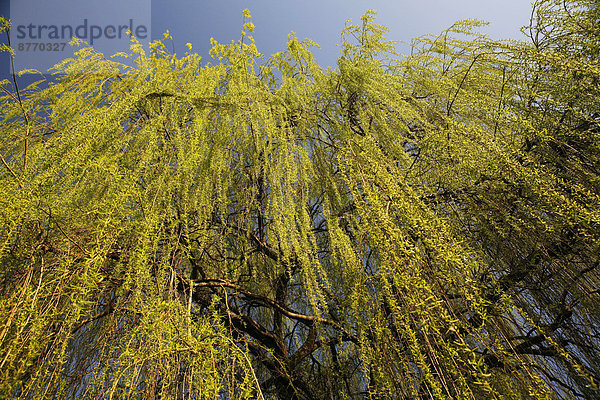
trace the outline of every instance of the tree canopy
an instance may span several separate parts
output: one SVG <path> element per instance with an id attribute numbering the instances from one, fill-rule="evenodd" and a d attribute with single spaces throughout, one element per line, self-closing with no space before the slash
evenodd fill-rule
<path id="1" fill-rule="evenodd" d="M 249 11 L 239 42 L 211 44 L 214 63 L 205 63 L 191 50 L 182 57 L 170 53 L 162 40 L 151 43 L 147 52 L 133 37 L 128 67 L 85 46 L 55 68 L 55 80 L 19 89 L 16 80 L 1 82 L 0 119 L 0 397 L 32 399 L 57 398 L 297 399 L 362 398 L 509 399 L 600 398 L 600 147 L 600 9 L 592 0 L 539 0 L 534 4 L 527 42 L 498 42 L 478 32 L 478 21 L 461 21 L 441 34 L 415 39 L 411 56 L 399 57 L 371 11 L 342 32 L 337 68 L 321 68 L 310 53 L 313 42 L 290 35 L 286 50 L 264 59 L 253 40 Z"/>

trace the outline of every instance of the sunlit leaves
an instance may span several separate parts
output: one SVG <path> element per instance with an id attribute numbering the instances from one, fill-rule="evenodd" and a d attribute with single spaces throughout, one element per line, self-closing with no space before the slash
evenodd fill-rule
<path id="1" fill-rule="evenodd" d="M 594 395 L 597 370 L 597 274 L 598 226 L 597 69 L 594 42 L 582 33 L 592 30 L 584 3 L 577 3 L 569 16 L 548 0 L 537 4 L 535 26 L 544 39 L 534 44 L 493 42 L 477 31 L 483 23 L 466 19 L 439 35 L 416 39 L 412 56 L 400 58 L 369 10 L 357 25 L 348 23 L 343 32 L 337 69 L 322 70 L 310 52 L 315 43 L 290 35 L 285 50 L 263 60 L 251 35 L 255 28 L 246 9 L 241 39 L 225 45 L 212 40 L 211 64 L 189 50 L 180 58 L 168 50 L 169 32 L 145 49 L 132 37 L 129 67 L 86 47 L 54 68 L 60 75 L 43 91 L 34 86 L 18 93 L 3 81 L 0 180 L 0 312 L 8 318 L 0 333 L 3 395 L 28 398 L 63 397 L 307 398 L 384 396 L 402 398 L 541 398 Z M 580 56 L 573 46 L 587 49 Z"/>

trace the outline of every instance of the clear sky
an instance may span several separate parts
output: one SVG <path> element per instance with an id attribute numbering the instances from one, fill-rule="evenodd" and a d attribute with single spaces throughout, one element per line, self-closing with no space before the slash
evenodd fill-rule
<path id="1" fill-rule="evenodd" d="M 436 34 L 462 19 L 480 19 L 491 23 L 481 31 L 497 39 L 523 39 L 520 28 L 529 22 L 531 7 L 530 0 L 329 0 L 280 1 L 274 0 L 235 0 L 213 1 L 183 0 L 152 0 L 152 31 L 155 36 L 169 29 L 174 38 L 175 50 L 183 54 L 185 42 L 191 42 L 198 53 L 207 54 L 210 36 L 223 43 L 239 39 L 243 19 L 242 10 L 247 7 L 251 12 L 256 29 L 254 36 L 260 51 L 267 55 L 285 48 L 288 33 L 294 30 L 300 39 L 308 37 L 321 45 L 321 50 L 315 51 L 319 63 L 334 66 L 338 51 L 335 44 L 339 42 L 340 33 L 347 18 L 357 22 L 367 9 L 377 10 L 376 22 L 386 26 L 390 29 L 388 36 L 390 40 L 409 42 L 412 38 L 428 34 Z M 409 47 L 400 45 L 398 50 L 405 53 Z"/>
<path id="2" fill-rule="evenodd" d="M 61 29 L 68 24 L 74 32 L 85 23 L 88 44 L 92 29 L 102 30 L 105 37 L 93 41 L 94 47 L 108 55 L 128 49 L 129 41 L 125 36 L 114 38 L 114 33 L 126 25 L 143 26 L 140 31 L 147 33 L 144 43 L 159 38 L 168 28 L 174 38 L 173 46 L 176 53 L 183 54 L 186 50 L 185 43 L 192 42 L 194 51 L 202 55 L 205 61 L 211 61 L 208 56 L 211 36 L 223 44 L 239 39 L 243 23 L 242 10 L 248 8 L 251 12 L 256 29 L 254 34 L 259 50 L 266 56 L 284 49 L 288 34 L 293 30 L 300 39 L 307 37 L 320 44 L 322 49 L 314 51 L 320 64 L 324 66 L 335 65 L 340 50 L 336 47 L 346 20 L 351 19 L 357 24 L 367 9 L 377 10 L 376 22 L 390 28 L 388 39 L 406 43 L 398 46 L 399 53 L 409 52 L 407 44 L 415 37 L 430 34 L 437 34 L 461 19 L 480 19 L 491 23 L 481 31 L 497 39 L 525 39 L 519 29 L 530 21 L 531 0 L 309 0 L 297 1 L 275 0 L 39 0 L 0 0 L 0 15 L 13 19 L 12 44 L 17 51 L 16 62 L 17 70 L 34 67 L 43 72 L 62 59 L 72 55 L 74 49 L 67 45 L 68 38 L 51 36 L 51 25 Z M 9 70 L 8 58 L 5 52 L 0 58 L 0 75 L 5 78 Z"/>

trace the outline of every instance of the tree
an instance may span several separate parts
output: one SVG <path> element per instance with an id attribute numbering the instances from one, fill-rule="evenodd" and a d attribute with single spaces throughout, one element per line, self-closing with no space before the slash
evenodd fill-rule
<path id="1" fill-rule="evenodd" d="M 199 56 L 190 52 L 178 59 L 160 41 L 152 43 L 148 55 L 133 38 L 130 57 L 135 67 L 118 64 L 86 46 L 55 68 L 61 74 L 43 90 L 38 83 L 22 91 L 3 81 L 0 190 L 0 312 L 7 317 L 0 331 L 1 396 L 25 398 L 269 398 L 292 399 L 349 398 L 591 398 L 599 395 L 598 330 L 598 179 L 597 118 L 598 80 L 595 11 L 593 2 L 536 2 L 531 24 L 532 44 L 494 42 L 475 32 L 480 23 L 464 20 L 438 36 L 418 39 L 412 56 L 400 59 L 371 12 L 343 31 L 338 68 L 324 70 L 313 60 L 309 41 L 290 36 L 286 49 L 262 64 L 247 21 L 239 41 L 228 45 L 213 42 L 212 56 L 220 62 L 202 65 Z"/>

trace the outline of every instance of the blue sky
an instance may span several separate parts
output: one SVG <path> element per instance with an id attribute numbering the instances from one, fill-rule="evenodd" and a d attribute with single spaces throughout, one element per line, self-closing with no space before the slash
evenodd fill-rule
<path id="1" fill-rule="evenodd" d="M 497 39 L 521 39 L 520 27 L 529 23 L 531 4 L 528 0 L 348 0 L 306 0 L 299 2 L 268 0 L 235 0 L 213 1 L 181 0 L 152 0 L 152 30 L 154 36 L 169 29 L 174 38 L 175 50 L 183 54 L 185 42 L 191 42 L 198 53 L 208 54 L 210 36 L 224 43 L 239 39 L 242 22 L 242 10 L 247 7 L 251 12 L 256 29 L 254 36 L 260 51 L 267 55 L 285 48 L 288 33 L 294 30 L 299 38 L 308 37 L 321 45 L 321 50 L 315 51 L 318 61 L 325 65 L 334 65 L 338 52 L 335 44 L 339 42 L 340 34 L 346 20 L 358 21 L 367 9 L 377 10 L 377 22 L 390 28 L 388 39 L 409 42 L 412 38 L 428 34 L 437 34 L 459 20 L 470 18 L 485 20 L 491 24 L 482 31 Z M 399 50 L 404 53 L 409 47 L 400 45 Z"/>
<path id="2" fill-rule="evenodd" d="M 225 0 L 221 1 L 189 0 L 0 0 L 0 15 L 12 17 L 18 14 L 22 24 L 70 24 L 75 27 L 86 19 L 88 23 L 103 26 L 122 23 L 134 19 L 135 23 L 148 25 L 149 34 L 147 40 L 160 38 L 168 28 L 174 39 L 172 44 L 176 53 L 183 54 L 186 50 L 185 43 L 192 42 L 194 51 L 202 55 L 205 61 L 211 61 L 208 56 L 211 36 L 223 44 L 239 39 L 243 23 L 242 10 L 248 8 L 251 12 L 256 29 L 254 34 L 259 50 L 266 56 L 284 49 L 288 34 L 293 30 L 300 39 L 308 37 L 321 45 L 321 49 L 314 52 L 322 66 L 335 65 L 339 50 L 336 46 L 340 39 L 340 33 L 348 19 L 358 22 L 367 9 L 377 10 L 377 22 L 390 28 L 388 39 L 408 43 L 412 38 L 428 34 L 437 34 L 459 20 L 470 18 L 484 20 L 491 23 L 481 31 L 497 39 L 526 39 L 520 32 L 520 27 L 529 23 L 531 5 L 529 0 L 307 0 L 300 2 L 269 0 Z M 68 46 L 64 52 L 23 51 L 17 54 L 18 69 L 33 67 L 44 71 L 59 60 L 73 53 Z M 95 46 L 107 54 L 126 49 L 129 44 L 127 38 L 118 43 L 114 40 L 99 40 Z M 7 77 L 8 58 L 0 55 L 0 77 Z M 399 44 L 398 50 L 405 53 L 409 51 L 407 44 Z M 13 29 L 13 47 L 17 46 L 17 31 Z M 26 38 L 21 41 L 36 42 L 30 38 Z"/>

